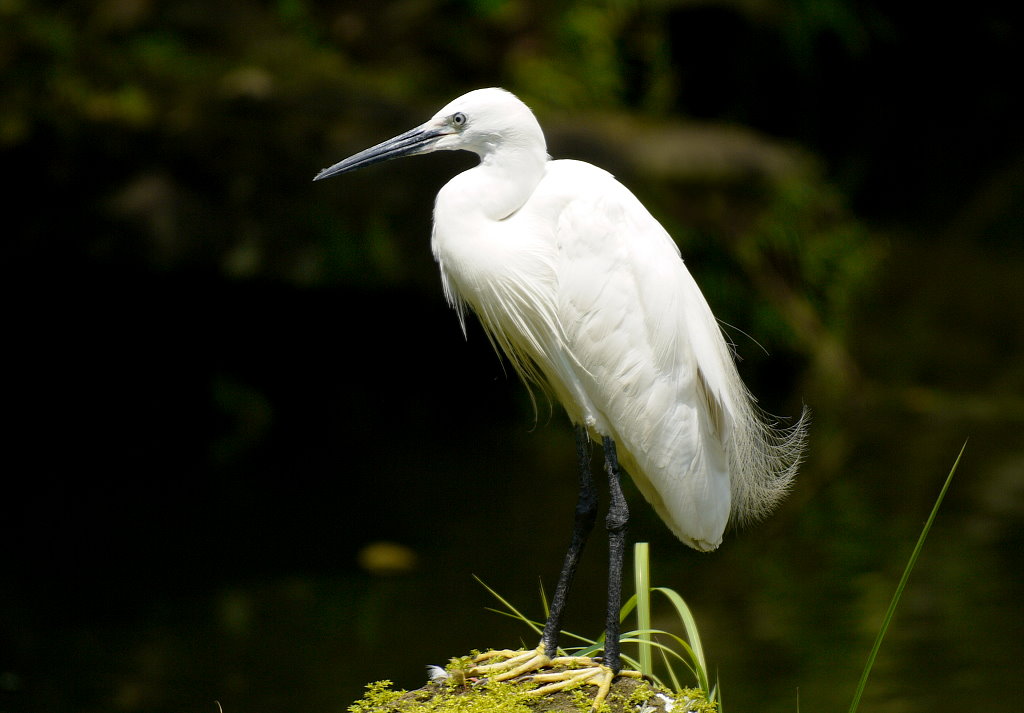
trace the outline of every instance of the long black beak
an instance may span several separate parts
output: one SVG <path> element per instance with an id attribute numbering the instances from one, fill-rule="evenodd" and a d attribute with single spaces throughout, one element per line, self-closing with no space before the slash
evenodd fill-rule
<path id="1" fill-rule="evenodd" d="M 318 181 L 339 174 L 377 163 L 395 158 L 423 153 L 431 151 L 437 140 L 447 134 L 443 130 L 418 127 L 351 156 L 319 172 L 313 180 Z"/>

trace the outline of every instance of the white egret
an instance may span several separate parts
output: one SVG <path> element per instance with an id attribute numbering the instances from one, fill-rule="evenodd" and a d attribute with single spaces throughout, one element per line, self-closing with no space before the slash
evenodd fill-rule
<path id="1" fill-rule="evenodd" d="M 424 124 L 322 170 L 315 181 L 393 158 L 443 150 L 467 150 L 478 154 L 481 163 L 451 179 L 436 196 L 432 248 L 440 268 L 445 295 L 465 327 L 466 306 L 476 313 L 493 344 L 505 354 L 525 381 L 541 384 L 559 400 L 575 427 L 579 462 L 579 493 L 572 536 L 538 650 L 524 653 L 501 652 L 508 661 L 477 666 L 473 673 L 507 679 L 549 665 L 556 656 L 561 617 L 580 553 L 596 518 L 597 500 L 589 464 L 590 437 L 601 438 L 609 484 L 609 583 L 604 657 L 587 669 L 537 677 L 550 690 L 581 679 L 599 684 L 602 699 L 613 676 L 619 673 L 619 619 L 622 562 L 628 509 L 618 481 L 620 462 L 653 508 L 682 542 L 702 552 L 718 548 L 728 523 L 762 518 L 786 492 L 794 476 L 805 442 L 806 411 L 790 429 L 779 430 L 765 421 L 738 374 L 732 353 L 706 300 L 686 268 L 674 241 L 631 192 L 605 171 L 581 161 L 549 159 L 542 129 L 525 103 L 502 88 L 475 89 L 449 103 Z"/>

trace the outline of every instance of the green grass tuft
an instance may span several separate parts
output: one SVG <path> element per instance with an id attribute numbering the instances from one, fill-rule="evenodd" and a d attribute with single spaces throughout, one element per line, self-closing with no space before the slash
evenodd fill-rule
<path id="1" fill-rule="evenodd" d="M 620 643 L 637 645 L 637 658 L 622 653 L 623 664 L 650 677 L 656 684 L 670 690 L 679 691 L 685 689 L 677 670 L 681 665 L 688 671 L 709 702 L 715 702 L 719 694 L 717 685 L 713 690 L 709 684 L 705 656 L 695 619 L 682 597 L 673 589 L 650 586 L 649 543 L 636 543 L 634 550 L 634 580 L 636 591 L 623 605 L 620 611 L 620 620 L 624 622 L 636 610 L 636 628 L 620 633 Z M 685 632 L 685 638 L 670 632 L 653 628 L 651 624 L 652 593 L 660 593 L 673 608 Z M 604 649 L 604 633 L 594 639 L 563 630 L 560 637 L 578 642 L 580 646 L 560 647 L 559 652 L 564 655 L 595 656 Z M 523 622 L 538 636 L 542 633 L 543 623 L 530 619 L 498 593 L 477 577 L 477 581 L 502 604 L 505 610 L 490 609 L 495 612 Z M 653 652 L 659 653 L 658 659 L 667 672 L 668 682 L 663 681 L 655 671 Z M 547 599 L 541 588 L 541 600 L 547 615 Z"/>

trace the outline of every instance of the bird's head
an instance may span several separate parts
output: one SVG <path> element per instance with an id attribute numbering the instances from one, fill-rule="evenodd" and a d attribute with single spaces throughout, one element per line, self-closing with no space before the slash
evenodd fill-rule
<path id="1" fill-rule="evenodd" d="M 472 91 L 453 100 L 422 125 L 347 158 L 320 172 L 313 180 L 318 180 L 390 159 L 442 150 L 466 150 L 475 152 L 482 157 L 506 147 L 523 148 L 545 154 L 545 143 L 541 128 L 529 108 L 510 92 L 497 88 L 487 88 Z"/>

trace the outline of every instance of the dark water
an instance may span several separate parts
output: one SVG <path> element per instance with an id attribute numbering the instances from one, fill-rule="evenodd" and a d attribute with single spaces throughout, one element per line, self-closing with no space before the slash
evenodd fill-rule
<path id="1" fill-rule="evenodd" d="M 528 629 L 486 610 L 496 603 L 472 577 L 476 575 L 526 612 L 540 618 L 539 580 L 551 589 L 568 535 L 574 492 L 572 435 L 559 411 L 534 413 L 523 389 L 504 373 L 478 331 L 465 343 L 439 296 L 400 292 L 361 294 L 233 284 L 199 276 L 126 279 L 111 273 L 64 307 L 49 334 L 34 321 L 33 332 L 48 346 L 38 362 L 19 363 L 18 418 L 11 443 L 31 459 L 8 468 L 3 525 L 6 579 L 0 591 L 0 711 L 214 711 L 216 699 L 229 712 L 343 711 L 369 681 L 387 678 L 406 688 L 422 684 L 425 666 L 479 648 L 535 644 Z M 729 711 L 845 710 L 892 592 L 946 474 L 964 441 L 970 438 L 963 461 L 874 668 L 861 710 L 900 713 L 979 705 L 997 712 L 1024 708 L 1022 597 L 1024 470 L 1019 401 L 931 407 L 925 390 L 899 400 L 860 396 L 842 405 L 800 390 L 800 374 L 785 376 L 788 401 L 764 404 L 775 412 L 796 413 L 802 399 L 816 409 L 809 456 L 792 496 L 770 520 L 729 536 L 717 553 L 701 555 L 678 544 L 630 486 L 631 539 L 651 542 L 654 583 L 680 591 L 694 611 Z M 596 637 L 602 622 L 604 541 L 599 531 L 590 544 L 570 606 L 566 628 Z M 416 557 L 414 565 L 396 574 L 373 574 L 358 563 L 361 549 L 379 541 L 399 543 Z M 875 325 L 875 348 L 895 336 Z M 679 623 L 663 617 L 657 624 L 679 631 Z"/>

